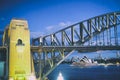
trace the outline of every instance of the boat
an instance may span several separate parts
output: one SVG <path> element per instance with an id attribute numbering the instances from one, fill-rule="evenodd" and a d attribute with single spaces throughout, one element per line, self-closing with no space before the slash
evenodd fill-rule
<path id="1" fill-rule="evenodd" d="M 95 66 L 98 65 L 97 61 L 92 60 L 88 58 L 86 57 L 88 56 L 85 56 L 79 60 L 72 63 L 72 65 L 76 66 L 85 67 Z"/>

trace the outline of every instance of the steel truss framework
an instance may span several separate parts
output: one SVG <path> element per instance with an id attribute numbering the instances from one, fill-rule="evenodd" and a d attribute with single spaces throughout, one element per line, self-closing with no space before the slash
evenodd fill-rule
<path id="1" fill-rule="evenodd" d="M 44 36 L 33 39 L 31 50 L 33 53 L 35 61 L 34 61 L 37 66 L 36 70 L 37 69 L 39 69 L 39 71 L 35 70 L 37 71 L 36 74 L 43 79 L 57 66 L 69 55 L 74 51 L 78 50 L 79 51 L 93 51 L 94 49 L 97 50 L 119 50 L 120 48 L 120 37 L 119 39 L 120 33 L 119 34 L 120 26 L 119 28 L 120 20 L 120 12 L 112 12 L 114 13 L 109 13 L 91 18 L 75 24 L 58 31 L 49 35 Z"/>

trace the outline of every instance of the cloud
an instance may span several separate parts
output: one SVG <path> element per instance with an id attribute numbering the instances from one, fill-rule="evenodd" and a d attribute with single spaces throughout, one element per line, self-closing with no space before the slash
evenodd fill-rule
<path id="1" fill-rule="evenodd" d="M 30 36 L 31 38 L 35 38 L 45 35 L 41 32 L 30 32 Z"/>
<path id="2" fill-rule="evenodd" d="M 65 26 L 67 25 L 63 22 L 59 23 L 60 26 Z"/>
<path id="3" fill-rule="evenodd" d="M 69 26 L 73 23 L 69 21 L 65 22 L 61 22 L 55 25 L 52 25 L 45 28 L 45 34 L 48 33 L 46 34 L 50 34 L 64 28 Z"/>
<path id="4" fill-rule="evenodd" d="M 47 29 L 45 30 L 49 31 L 53 29 L 54 29 L 55 26 L 49 26 L 45 28 Z"/>
<path id="5" fill-rule="evenodd" d="M 66 21 L 68 22 L 61 22 L 60 21 L 59 26 L 64 27 L 66 27 L 72 24 L 70 21 Z"/>
<path id="6" fill-rule="evenodd" d="M 61 22 L 55 25 L 51 25 L 46 27 L 42 32 L 31 32 L 30 35 L 31 33 L 31 38 L 36 38 L 42 36 L 48 35 L 58 31 L 62 29 L 71 25 L 73 23 L 69 21 L 66 22 Z"/>

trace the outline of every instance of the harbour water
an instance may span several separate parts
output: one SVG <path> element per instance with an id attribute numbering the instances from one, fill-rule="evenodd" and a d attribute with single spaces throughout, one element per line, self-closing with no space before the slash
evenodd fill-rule
<path id="1" fill-rule="evenodd" d="M 53 71 L 49 76 L 48 75 L 49 80 L 57 80 L 57 79 L 59 76 L 59 74 L 62 74 L 63 80 L 120 80 L 120 65 L 102 65 L 89 67 L 83 68 L 77 66 L 73 66 L 70 64 L 61 64 L 54 70 Z"/>

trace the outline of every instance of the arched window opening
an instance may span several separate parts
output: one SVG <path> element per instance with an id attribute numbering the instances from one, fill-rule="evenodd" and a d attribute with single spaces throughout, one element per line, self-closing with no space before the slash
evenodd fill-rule
<path id="1" fill-rule="evenodd" d="M 22 40 L 20 39 L 18 39 L 18 45 L 22 45 Z"/>
<path id="2" fill-rule="evenodd" d="M 24 47 L 24 45 L 21 39 L 18 39 L 17 45 L 23 45 Z"/>

